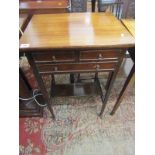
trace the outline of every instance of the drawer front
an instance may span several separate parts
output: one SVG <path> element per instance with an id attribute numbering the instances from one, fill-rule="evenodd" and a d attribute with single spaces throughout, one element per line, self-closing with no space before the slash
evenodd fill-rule
<path id="1" fill-rule="evenodd" d="M 52 52 L 48 53 L 41 53 L 33 54 L 34 60 L 35 58 L 36 63 L 43 63 L 54 62 L 52 63 L 59 62 L 71 62 L 75 61 L 75 56 L 74 52 Z"/>
<path id="2" fill-rule="evenodd" d="M 92 63 L 84 63 L 70 64 L 72 63 L 68 64 L 40 64 L 38 65 L 38 69 L 41 74 L 60 73 L 81 72 L 89 71 L 89 72 L 93 71 L 91 72 L 102 71 L 109 71 L 114 70 L 118 62 L 117 61 L 113 61 L 113 62 Z"/>
<path id="3" fill-rule="evenodd" d="M 92 61 L 96 60 L 97 61 L 112 60 L 117 60 L 123 53 L 120 51 L 112 51 L 106 50 L 108 51 L 82 51 L 80 54 L 80 61 L 89 61 L 93 60 Z"/>

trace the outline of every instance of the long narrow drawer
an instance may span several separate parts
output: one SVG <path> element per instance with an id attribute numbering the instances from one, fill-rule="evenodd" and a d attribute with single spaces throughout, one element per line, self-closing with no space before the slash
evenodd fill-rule
<path id="1" fill-rule="evenodd" d="M 107 50 L 101 51 L 101 50 L 99 51 L 84 51 L 80 52 L 80 61 L 97 61 L 112 60 L 117 60 L 123 53 L 119 50 L 115 51 L 117 50 L 111 51 L 113 50 Z"/>
<path id="2" fill-rule="evenodd" d="M 73 52 L 67 52 L 59 51 L 61 52 L 57 52 L 41 53 L 37 53 L 35 54 L 34 52 L 33 56 L 37 64 L 38 63 L 43 63 L 54 62 L 52 63 L 61 62 L 71 62 L 75 61 L 75 53 Z"/>
<path id="3" fill-rule="evenodd" d="M 56 73 L 77 72 L 83 72 L 88 71 L 92 72 L 101 71 L 109 71 L 114 70 L 118 62 L 119 61 L 114 61 L 112 62 L 93 63 L 78 63 L 62 64 L 40 64 L 36 65 L 38 66 L 39 73 L 44 74 Z"/>

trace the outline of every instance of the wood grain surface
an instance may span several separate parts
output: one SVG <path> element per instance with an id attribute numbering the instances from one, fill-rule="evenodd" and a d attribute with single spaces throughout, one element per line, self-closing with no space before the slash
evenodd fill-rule
<path id="1" fill-rule="evenodd" d="M 53 1 L 47 0 L 43 1 L 39 0 L 37 1 L 23 1 L 19 3 L 19 12 L 21 13 L 36 14 L 50 13 L 67 12 L 68 9 L 70 5 L 69 0 L 51 0 Z"/>
<path id="2" fill-rule="evenodd" d="M 68 14 L 67 12 L 63 14 L 34 15 L 28 25 L 23 35 L 20 40 L 20 51 L 24 50 L 25 52 L 30 50 L 47 49 L 65 49 L 72 48 L 70 49 L 81 48 L 112 48 L 116 47 L 120 48 L 127 47 L 133 47 L 135 42 L 133 37 L 117 18 L 110 13 L 72 13 Z"/>

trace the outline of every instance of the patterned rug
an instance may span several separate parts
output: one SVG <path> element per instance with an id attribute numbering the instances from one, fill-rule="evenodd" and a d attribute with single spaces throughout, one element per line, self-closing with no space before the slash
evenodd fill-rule
<path id="1" fill-rule="evenodd" d="M 54 98 L 52 102 L 59 103 L 65 103 L 65 105 L 60 105 L 54 106 L 54 112 L 56 116 L 56 121 L 53 121 L 50 117 L 50 113 L 47 108 L 44 109 L 44 113 L 43 118 L 36 117 L 32 118 L 20 118 L 19 126 L 20 132 L 19 147 L 20 155 L 134 155 L 134 87 L 130 85 L 121 105 L 114 116 L 109 115 L 111 111 L 125 79 L 120 72 L 116 80 L 109 99 L 107 106 L 103 115 L 102 119 L 96 114 L 100 112 L 102 103 L 99 96 L 75 97 Z M 28 66 L 23 66 L 26 74 L 34 88 L 37 88 L 37 84 L 31 71 Z M 57 81 L 61 83 L 62 81 L 67 83 L 68 75 L 57 76 Z M 50 78 L 47 76 L 43 77 L 48 91 L 50 86 Z M 100 77 L 105 77 L 108 75 L 102 75 L 101 73 Z M 104 80 L 102 80 L 103 86 L 104 84 Z"/>

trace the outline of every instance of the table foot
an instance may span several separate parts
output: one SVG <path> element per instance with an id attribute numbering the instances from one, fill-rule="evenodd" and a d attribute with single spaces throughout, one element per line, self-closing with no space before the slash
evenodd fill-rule
<path id="1" fill-rule="evenodd" d="M 55 120 L 55 116 L 53 110 L 53 109 L 50 104 L 49 106 L 48 104 L 48 108 L 51 114 L 51 118 L 54 120 Z"/>

